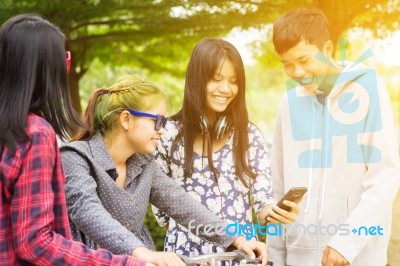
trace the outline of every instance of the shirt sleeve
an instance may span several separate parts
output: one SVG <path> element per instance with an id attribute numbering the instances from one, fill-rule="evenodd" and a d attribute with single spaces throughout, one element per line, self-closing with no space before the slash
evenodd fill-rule
<path id="1" fill-rule="evenodd" d="M 56 142 L 55 135 L 49 134 L 45 132 L 36 132 L 32 134 L 30 143 L 26 148 L 23 160 L 20 166 L 19 175 L 14 187 L 13 199 L 11 205 L 11 218 L 13 243 L 18 257 L 35 265 L 97 265 L 101 264 L 108 265 L 145 265 L 145 263 L 131 256 L 117 256 L 104 249 L 92 250 L 81 243 L 69 240 L 54 231 L 54 222 L 56 213 L 58 208 L 65 208 L 65 206 L 55 206 L 54 201 L 55 193 L 64 193 L 64 187 L 61 191 L 55 191 L 53 184 L 56 175 L 54 175 L 58 149 Z M 63 184 L 63 180 L 59 182 Z M 64 224 L 68 225 L 68 221 Z"/>
<path id="2" fill-rule="evenodd" d="M 379 78 L 378 81 L 376 91 L 378 95 L 373 101 L 371 101 L 365 125 L 372 126 L 371 132 L 364 132 L 360 142 L 364 145 L 364 158 L 367 170 L 362 181 L 363 190 L 359 204 L 352 210 L 345 223 L 351 228 L 367 227 L 381 225 L 385 226 L 390 217 L 393 202 L 399 189 L 400 181 L 400 163 L 399 154 L 393 121 L 392 110 L 389 96 L 385 85 Z M 364 236 L 362 237 L 357 234 L 341 234 L 337 233 L 327 244 L 336 250 L 351 263 L 374 236 Z"/>
<path id="3" fill-rule="evenodd" d="M 116 254 L 132 254 L 133 250 L 140 246 L 145 247 L 145 244 L 132 232 L 121 224 L 118 220 L 114 219 L 110 213 L 105 209 L 96 191 L 97 185 L 95 176 L 91 176 L 90 167 L 86 159 L 80 154 L 74 151 L 63 149 L 61 153 L 64 170 L 66 177 L 66 193 L 68 213 L 71 220 L 76 226 L 81 231 L 97 244 L 106 248 Z"/>
<path id="4" fill-rule="evenodd" d="M 209 225 L 213 227 L 213 232 L 205 232 L 205 230 L 199 230 L 199 236 L 211 242 L 219 244 L 224 248 L 229 248 L 236 238 L 237 237 L 232 237 L 225 233 L 225 229 L 228 225 L 226 222 L 222 220 L 200 203 L 194 199 L 178 184 L 173 180 L 167 177 L 160 168 L 155 166 L 155 175 L 153 179 L 150 201 L 151 204 L 153 204 L 180 224 L 196 234 L 195 226 L 200 226 Z"/>
<path id="5" fill-rule="evenodd" d="M 249 164 L 251 168 L 257 175 L 253 182 L 251 182 L 251 188 L 253 200 L 253 206 L 256 213 L 257 217 L 261 211 L 266 205 L 271 203 L 275 203 L 275 199 L 272 191 L 271 178 L 271 174 L 270 163 L 267 151 L 266 143 L 262 134 L 253 124 L 249 131 Z"/>

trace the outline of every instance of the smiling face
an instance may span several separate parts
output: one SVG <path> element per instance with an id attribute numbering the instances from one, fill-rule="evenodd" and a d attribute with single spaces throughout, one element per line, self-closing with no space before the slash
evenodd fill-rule
<path id="1" fill-rule="evenodd" d="M 214 74 L 213 78 L 208 82 L 207 87 L 207 106 L 210 112 L 221 112 L 225 111 L 229 104 L 233 101 L 236 96 L 238 92 L 237 74 L 234 67 L 232 63 L 229 59 L 224 59 L 221 63 L 217 70 Z"/>
<path id="2" fill-rule="evenodd" d="M 318 88 L 318 84 L 323 83 L 327 75 L 333 73 L 334 68 L 331 67 L 328 62 L 324 62 L 316 57 L 324 56 L 331 64 L 332 58 L 333 46 L 331 41 L 326 42 L 323 47 L 322 51 L 319 50 L 317 46 L 309 43 L 302 39 L 298 44 L 279 56 L 283 65 L 285 72 L 290 78 L 294 79 L 307 90 L 314 93 Z"/>
<path id="3" fill-rule="evenodd" d="M 157 131 L 155 129 L 155 119 L 147 117 L 139 116 L 134 116 L 130 115 L 129 128 L 128 138 L 131 145 L 134 151 L 140 153 L 152 154 L 159 143 L 161 135 L 165 132 L 164 127 Z M 152 109 L 145 112 L 156 115 L 165 115 L 166 111 L 166 104 L 164 100 L 162 100 Z"/>

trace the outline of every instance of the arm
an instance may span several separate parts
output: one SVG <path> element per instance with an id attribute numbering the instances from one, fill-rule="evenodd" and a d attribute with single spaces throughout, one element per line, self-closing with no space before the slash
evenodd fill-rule
<path id="1" fill-rule="evenodd" d="M 192 231 L 192 233 L 196 234 L 195 226 L 202 224 L 204 225 L 209 224 L 216 228 L 226 228 L 227 224 L 204 206 L 191 197 L 179 184 L 165 175 L 161 169 L 156 164 L 150 197 L 150 203 L 155 206 L 182 225 Z M 231 237 L 226 234 L 210 234 L 204 233 L 204 230 L 199 230 L 199 236 L 211 242 L 217 243 L 226 248 L 234 242 L 235 237 Z"/>
<path id="2" fill-rule="evenodd" d="M 68 213 L 71 220 L 77 227 L 81 231 L 97 244 L 108 249 L 116 254 L 131 254 L 136 247 L 145 246 L 143 242 L 129 230 L 123 226 L 120 222 L 113 218 L 111 214 L 104 208 L 101 201 L 96 192 L 97 184 L 95 178 L 91 175 L 89 163 L 81 154 L 74 151 L 63 148 L 61 153 L 63 162 L 64 170 L 66 177 L 66 193 Z"/>
<path id="3" fill-rule="evenodd" d="M 265 215 L 263 215 L 263 210 L 268 208 L 266 207 L 276 202 L 272 191 L 271 180 L 271 175 L 270 162 L 268 157 L 266 144 L 263 137 L 261 133 L 252 123 L 249 129 L 249 149 L 248 153 L 249 161 L 249 165 L 253 171 L 257 174 L 256 178 L 251 183 L 251 189 L 253 200 L 253 205 L 255 212 L 260 220 L 263 221 Z"/>
<path id="4" fill-rule="evenodd" d="M 371 107 L 367 116 L 366 125 L 378 125 L 380 119 L 382 122 L 382 128 L 372 132 L 364 132 L 360 142 L 365 145 L 370 145 L 376 148 L 380 154 L 380 159 L 376 162 L 371 161 L 366 163 L 367 172 L 364 175 L 362 183 L 363 190 L 359 204 L 354 208 L 345 223 L 349 224 L 349 228 L 358 228 L 359 226 L 382 225 L 387 218 L 392 206 L 393 201 L 398 191 L 400 179 L 399 175 L 400 171 L 399 160 L 398 147 L 394 129 L 391 105 L 389 97 L 385 86 L 383 82 L 379 82 L 377 92 L 379 95 L 379 106 L 374 105 L 373 98 L 371 101 Z M 337 251 L 351 263 L 368 242 L 371 237 L 363 237 L 353 234 L 343 235 L 336 235 L 329 241 L 328 246 Z M 373 159 L 373 151 L 365 146 L 364 153 L 365 160 Z"/>
<path id="5" fill-rule="evenodd" d="M 13 199 L 11 205 L 12 213 L 11 217 L 13 242 L 18 257 L 36 265 L 95 265 L 102 264 L 125 265 L 145 265 L 145 263 L 129 256 L 116 256 L 104 249 L 92 250 L 81 243 L 71 241 L 62 236 L 62 231 L 67 236 L 71 235 L 63 230 L 69 230 L 68 221 L 66 215 L 65 205 L 59 206 L 54 205 L 54 199 L 58 197 L 64 199 L 63 176 L 60 168 L 60 159 L 54 134 L 46 134 L 46 132 L 34 132 L 31 137 L 32 142 L 27 147 L 26 153 L 20 162 L 19 177 L 15 184 Z M 57 228 L 61 234 L 54 231 L 55 224 L 63 224 L 65 228 Z M 60 211 L 55 213 L 54 209 Z"/>

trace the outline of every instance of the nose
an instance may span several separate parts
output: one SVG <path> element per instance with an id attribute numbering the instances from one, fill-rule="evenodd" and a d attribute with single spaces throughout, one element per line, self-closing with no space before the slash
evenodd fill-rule
<path id="1" fill-rule="evenodd" d="M 157 132 L 161 135 L 162 135 L 166 132 L 165 127 L 161 127 Z"/>
<path id="2" fill-rule="evenodd" d="M 292 72 L 292 77 L 295 78 L 300 78 L 304 77 L 306 72 L 305 71 L 301 66 L 297 65 L 295 65 Z"/>
<path id="3" fill-rule="evenodd" d="M 229 81 L 226 80 L 226 81 L 221 82 L 221 84 L 219 88 L 219 91 L 221 91 L 225 92 L 230 90 L 230 86 Z"/>

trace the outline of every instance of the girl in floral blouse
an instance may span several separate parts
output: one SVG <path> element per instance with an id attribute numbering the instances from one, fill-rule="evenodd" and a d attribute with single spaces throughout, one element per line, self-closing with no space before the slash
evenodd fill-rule
<path id="1" fill-rule="evenodd" d="M 187 68 L 183 107 L 179 112 L 171 117 L 172 122 L 167 124 L 166 130 L 156 151 L 156 158 L 166 173 L 177 182 L 192 196 L 213 212 L 229 223 L 252 224 L 252 209 L 253 207 L 260 221 L 265 222 L 265 215 L 269 215 L 268 221 L 275 223 L 280 222 L 287 224 L 295 221 L 298 210 L 296 203 L 288 201 L 286 205 L 292 207 L 292 212 L 288 212 L 276 206 L 271 186 L 270 175 L 270 166 L 265 143 L 262 134 L 256 126 L 248 120 L 245 98 L 245 78 L 244 67 L 240 55 L 234 46 L 228 42 L 220 39 L 207 38 L 198 43 L 194 49 Z M 156 208 L 152 208 L 160 225 L 168 227 L 164 249 L 188 256 L 193 256 L 224 251 L 219 246 L 196 237 Z"/>

